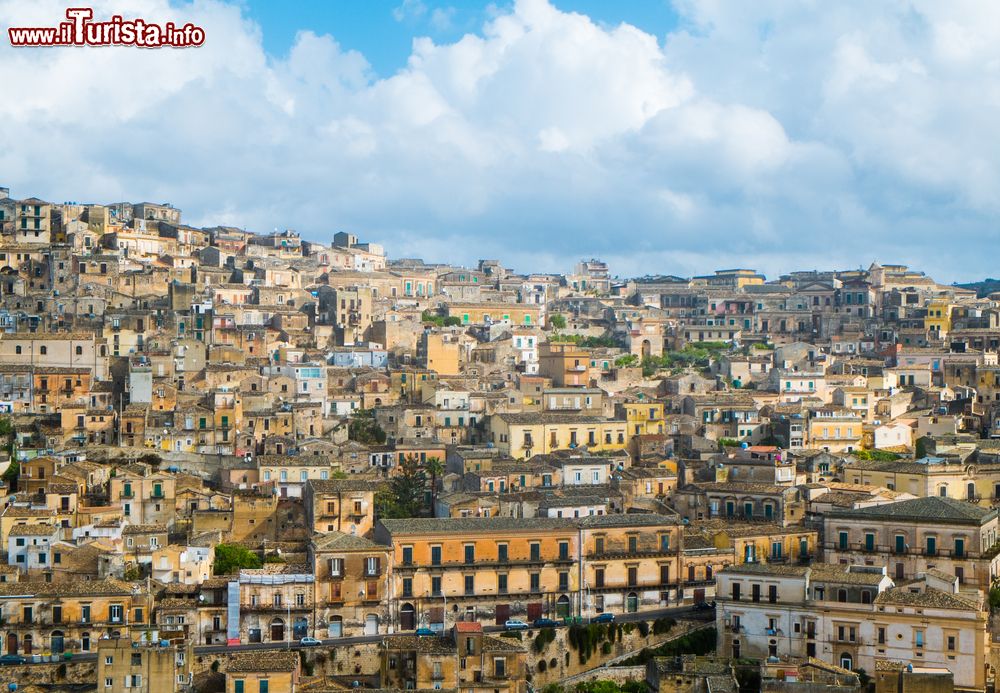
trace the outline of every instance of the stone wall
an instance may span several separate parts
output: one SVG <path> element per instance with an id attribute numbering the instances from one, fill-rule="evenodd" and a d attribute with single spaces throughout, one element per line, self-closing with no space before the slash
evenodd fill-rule
<path id="1" fill-rule="evenodd" d="M 569 628 L 556 629 L 556 639 L 549 643 L 540 655 L 533 650 L 533 641 L 538 632 L 535 628 L 526 632 L 522 641 L 528 653 L 527 666 L 532 684 L 538 689 L 549 683 L 575 676 L 637 653 L 645 648 L 654 648 L 668 641 L 679 637 L 693 628 L 705 627 L 712 624 L 701 621 L 689 621 L 679 620 L 669 632 L 656 635 L 652 633 L 652 622 L 647 636 L 643 638 L 636 623 L 629 633 L 623 632 L 621 640 L 616 639 L 612 645 L 610 653 L 604 654 L 600 643 L 585 664 L 580 664 L 578 652 L 569 644 Z M 546 662 L 545 671 L 540 671 L 539 663 L 543 658 Z M 555 667 L 551 666 L 555 659 Z"/>

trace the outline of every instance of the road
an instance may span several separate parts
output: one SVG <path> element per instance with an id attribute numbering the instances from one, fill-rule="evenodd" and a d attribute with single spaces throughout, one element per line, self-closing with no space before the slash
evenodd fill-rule
<path id="1" fill-rule="evenodd" d="M 682 616 L 705 619 L 714 618 L 714 610 L 695 610 L 693 606 L 682 606 L 632 613 L 616 614 L 615 623 L 623 623 L 654 620 L 663 617 L 677 618 Z M 194 647 L 194 652 L 199 655 L 262 650 L 300 649 L 296 641 L 288 643 L 283 642 L 249 643 L 237 645 L 202 645 Z M 382 641 L 386 634 L 346 637 L 321 640 L 322 646 L 316 648 L 362 644 Z M 82 654 L 73 653 L 72 662 L 97 660 L 96 653 Z M 503 632 L 504 626 L 490 625 L 483 628 L 484 632 L 489 633 Z M 568 626 L 560 622 L 556 627 L 561 628 Z M 41 662 L 33 663 L 28 664 L 41 664 Z"/>

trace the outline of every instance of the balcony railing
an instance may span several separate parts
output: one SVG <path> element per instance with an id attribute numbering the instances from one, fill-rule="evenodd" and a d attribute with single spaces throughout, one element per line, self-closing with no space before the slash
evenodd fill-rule
<path id="1" fill-rule="evenodd" d="M 936 547 L 930 551 L 925 547 L 908 547 L 899 551 L 895 545 L 873 544 L 869 545 L 863 542 L 849 542 L 845 544 L 837 541 L 824 543 L 824 549 L 828 551 L 855 552 L 878 554 L 885 554 L 897 556 L 922 556 L 940 558 L 976 559 L 981 557 L 979 553 L 964 549 L 959 552 L 954 549 Z"/>

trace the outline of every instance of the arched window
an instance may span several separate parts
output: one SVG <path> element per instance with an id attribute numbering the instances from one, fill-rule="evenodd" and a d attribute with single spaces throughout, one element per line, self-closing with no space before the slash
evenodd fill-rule
<path id="1" fill-rule="evenodd" d="M 83 347 L 79 345 L 75 347 L 75 354 L 79 356 L 83 354 Z"/>
<path id="2" fill-rule="evenodd" d="M 40 354 L 43 355 L 47 355 L 47 346 L 41 346 L 40 349 Z"/>
<path id="3" fill-rule="evenodd" d="M 15 348 L 15 354 L 22 354 L 22 346 L 18 345 L 16 345 Z"/>
<path id="4" fill-rule="evenodd" d="M 845 669 L 849 670 L 853 670 L 853 658 L 851 654 L 846 652 L 841 654 L 840 661 L 840 666 Z"/>

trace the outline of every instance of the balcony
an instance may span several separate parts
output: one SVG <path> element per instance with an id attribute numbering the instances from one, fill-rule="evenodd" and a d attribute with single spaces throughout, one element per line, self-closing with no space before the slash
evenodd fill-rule
<path id="1" fill-rule="evenodd" d="M 312 604 L 287 604 L 289 603 L 275 604 L 272 601 L 267 603 L 247 604 L 241 604 L 241 610 L 259 612 L 285 612 L 290 611 L 294 612 L 301 611 L 312 611 Z"/>

